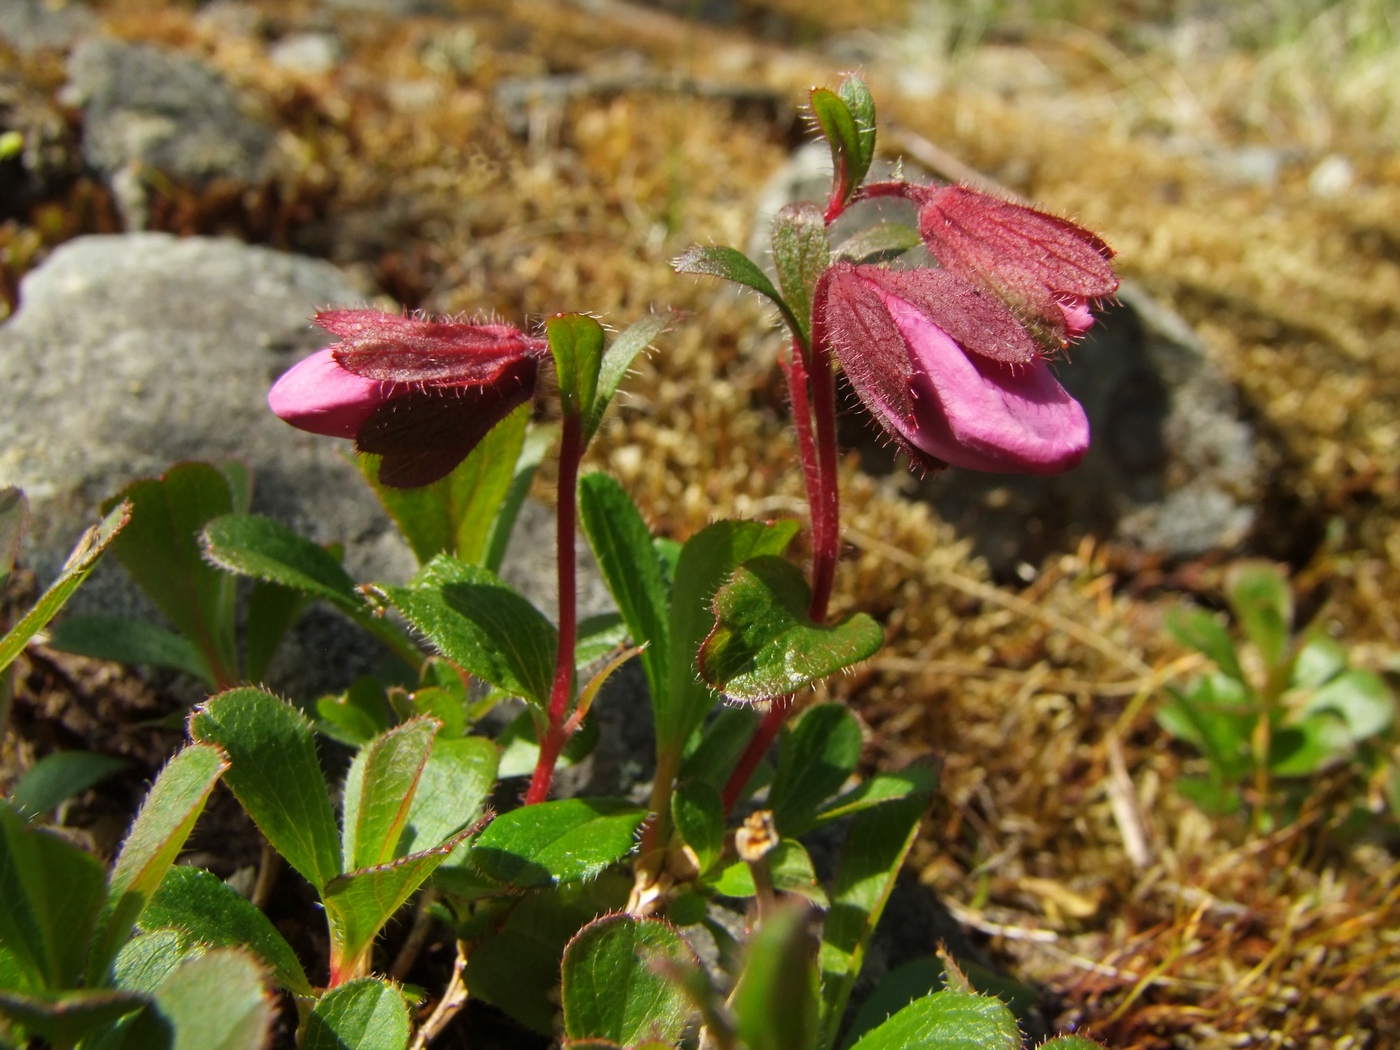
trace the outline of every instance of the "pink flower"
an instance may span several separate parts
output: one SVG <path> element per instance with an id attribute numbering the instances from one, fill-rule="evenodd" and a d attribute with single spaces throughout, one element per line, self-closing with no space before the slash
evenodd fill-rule
<path id="1" fill-rule="evenodd" d="M 865 187 L 865 196 L 900 195 L 919 206 L 919 232 L 926 246 L 944 269 L 993 291 L 1005 301 L 1044 345 L 1061 348 L 1082 334 L 1094 323 L 1090 305 L 1114 292 L 1119 285 L 1111 264 L 1114 251 L 1091 231 L 1053 215 L 962 186 L 927 187 L 906 183 L 880 183 Z"/>
<path id="2" fill-rule="evenodd" d="M 316 323 L 342 340 L 291 367 L 270 390 L 267 401 L 276 415 L 296 427 L 318 434 L 354 438 L 358 451 L 380 455 L 379 479 L 386 486 L 407 488 L 426 485 L 450 473 L 498 422 L 532 397 L 545 341 L 529 337 L 510 325 L 420 319 L 371 310 L 333 310 L 317 313 Z"/>
<path id="3" fill-rule="evenodd" d="M 1082 408 L 1058 383 L 1025 329 L 1001 301 L 945 269 L 887 270 L 877 266 L 836 263 L 822 277 L 815 292 L 814 321 L 830 344 L 857 393 L 886 431 L 920 464 L 931 469 L 947 464 L 984 471 L 1052 474 L 1071 468 L 1081 460 L 1089 445 L 1089 424 Z"/>

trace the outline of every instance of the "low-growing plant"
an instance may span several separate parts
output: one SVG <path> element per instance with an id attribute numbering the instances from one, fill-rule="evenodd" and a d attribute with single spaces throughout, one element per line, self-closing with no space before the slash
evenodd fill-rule
<path id="1" fill-rule="evenodd" d="M 922 467 L 1051 473 L 1075 465 L 1088 447 L 1088 421 L 1045 363 L 1092 323 L 1091 304 L 1116 288 L 1107 245 L 1074 223 L 968 189 L 866 181 L 875 152 L 875 105 L 863 82 L 854 76 L 810 96 L 835 167 L 829 200 L 784 208 L 771 231 L 777 282 L 735 248 L 695 247 L 676 262 L 680 272 L 727 277 L 775 304 L 792 340 L 784 363 L 810 509 L 811 575 L 788 556 L 801 522 L 717 520 L 681 543 L 653 533 L 621 483 L 580 464 L 630 366 L 675 318 L 652 314 L 609 340 L 601 323 L 582 312 L 552 315 L 537 336 L 505 324 L 333 309 L 315 319 L 339 341 L 288 370 L 268 396 L 273 411 L 298 428 L 355 440 L 362 468 L 420 562 L 408 582 L 355 585 L 334 552 L 249 509 L 250 478 L 239 468 L 187 463 L 124 490 L 133 521 L 113 549 L 175 630 L 71 620 L 55 637 L 71 649 L 178 667 L 216 690 L 189 715 L 190 745 L 156 783 L 108 881 L 105 918 L 49 930 L 39 919 L 0 923 L 0 1010 L 14 1039 L 134 1047 L 159 1022 L 177 1045 L 257 1045 L 267 1027 L 263 977 L 296 1003 L 298 1045 L 393 1050 L 428 1045 L 472 996 L 572 1048 L 700 1046 L 757 1050 L 1021 1045 L 1013 1013 L 944 959 L 935 985 L 884 984 L 854 1021 L 848 1008 L 868 947 L 939 780 L 930 761 L 861 776 L 862 726 L 841 703 L 795 704 L 804 689 L 869 659 L 885 642 L 882 625 L 862 612 L 834 622 L 828 614 L 840 546 L 834 367 L 839 364 L 878 424 Z M 172 768 L 204 760 L 199 806 L 220 774 L 272 849 L 314 889 L 327 921 L 326 958 L 301 959 L 253 905 L 207 871 L 170 865 L 199 807 L 167 798 Z M 588 748 L 592 706 L 610 673 L 637 659 L 652 707 L 656 769 L 648 792 L 632 797 L 551 797 L 557 768 Z M 309 601 L 328 603 L 385 644 L 398 669 L 298 707 L 259 686 L 278 639 Z M 553 622 L 497 574 L 520 504 L 546 448 L 557 434 L 557 620 Z M 379 975 L 411 966 L 414 934 L 391 968 L 375 953 L 381 929 L 421 890 L 417 920 L 448 925 L 458 950 L 448 987 L 425 997 Z M 235 1038 L 185 1037 L 182 991 L 212 966 L 243 966 L 259 963 L 228 1001 L 251 1003 Z M 831 224 L 855 202 L 899 195 L 919 208 L 918 230 L 888 223 L 832 245 Z M 574 537 L 583 528 L 619 613 L 579 622 Z M 25 849 L 42 860 L 52 852 L 99 885 L 97 863 L 7 815 L 7 865 Z M 63 946 L 65 964 L 23 976 L 31 936 Z M 540 374 L 551 368 L 551 429 L 528 424 Z M 814 834 L 840 843 L 831 877 L 821 878 L 808 848 Z M 504 701 L 522 706 L 505 730 L 488 735 L 482 719 Z M 883 266 L 923 242 L 941 267 Z M 234 577 L 252 578 L 239 655 Z M 355 750 L 346 768 L 317 732 Z M 161 837 L 144 829 L 157 817 L 183 830 Z M 137 845 L 155 858 L 128 875 Z M 528 775 L 521 797 L 499 783 Z M 1092 1045 L 1066 1036 L 1059 1050 Z"/>
<path id="2" fill-rule="evenodd" d="M 1170 699 L 1159 708 L 1156 719 L 1169 733 L 1193 746 L 1206 761 L 1207 775 L 1180 777 L 1176 790 L 1210 813 L 1228 814 L 1250 805 L 1256 829 L 1263 830 L 1295 813 L 1310 789 L 1311 778 L 1322 770 L 1350 761 L 1371 769 L 1386 762 L 1383 744 L 1394 730 L 1396 698 L 1378 673 L 1353 667 L 1348 649 L 1315 623 L 1295 632 L 1293 595 L 1285 575 L 1272 563 L 1250 560 L 1232 566 L 1225 580 L 1225 596 L 1238 628 L 1234 634 L 1208 610 L 1180 607 L 1168 615 L 1167 628 L 1178 641 L 1209 658 L 1216 668 L 1180 689 L 1168 687 Z"/>

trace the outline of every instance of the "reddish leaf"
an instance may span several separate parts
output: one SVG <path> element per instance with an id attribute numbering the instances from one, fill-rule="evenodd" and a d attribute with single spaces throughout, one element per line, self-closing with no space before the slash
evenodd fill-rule
<path id="1" fill-rule="evenodd" d="M 532 397 L 538 366 L 533 356 L 507 361 L 492 385 L 420 390 L 385 402 L 372 413 L 359 432 L 356 443 L 358 451 L 380 455 L 379 480 L 384 485 L 399 488 L 412 488 L 430 484 L 451 472 L 499 421 Z"/>
<path id="2" fill-rule="evenodd" d="M 512 325 L 423 320 L 375 311 L 328 311 L 317 314 L 316 324 L 343 338 L 333 351 L 334 361 L 353 374 L 384 382 L 440 386 L 493 383 L 507 374 L 518 359 L 543 353 L 543 341 L 529 338 Z"/>
<path id="3" fill-rule="evenodd" d="M 1081 226 L 1049 214 L 961 186 L 950 186 L 916 195 L 921 207 L 918 227 L 929 249 L 947 270 L 991 288 L 1019 309 L 1046 323 L 1063 339 L 1069 334 L 1061 306 L 1067 301 L 1096 299 L 1111 294 L 1119 286 L 1110 261 L 1115 253 L 1103 240 Z"/>

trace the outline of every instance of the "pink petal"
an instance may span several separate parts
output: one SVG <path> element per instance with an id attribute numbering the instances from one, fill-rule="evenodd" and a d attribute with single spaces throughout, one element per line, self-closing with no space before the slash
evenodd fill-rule
<path id="1" fill-rule="evenodd" d="M 1077 338 L 1085 334 L 1094 323 L 1095 318 L 1088 300 L 1082 298 L 1078 298 L 1068 302 L 1062 301 L 1058 304 L 1064 316 L 1065 327 L 1071 339 Z"/>
<path id="2" fill-rule="evenodd" d="M 966 354 L 952 338 L 915 307 L 891 294 L 881 295 L 905 340 L 915 369 L 912 385 L 915 401 L 914 421 L 899 425 L 906 438 L 918 448 L 950 464 L 983 471 L 1052 474 L 1074 467 L 1089 449 L 1089 425 L 1082 407 L 1067 393 L 1042 361 L 1016 366 Z"/>
<path id="3" fill-rule="evenodd" d="M 335 437 L 354 437 L 375 409 L 393 393 L 393 385 L 352 374 L 334 361 L 331 348 L 326 348 L 300 361 L 280 377 L 269 392 L 267 400 L 272 411 L 289 424 L 308 432 Z"/>

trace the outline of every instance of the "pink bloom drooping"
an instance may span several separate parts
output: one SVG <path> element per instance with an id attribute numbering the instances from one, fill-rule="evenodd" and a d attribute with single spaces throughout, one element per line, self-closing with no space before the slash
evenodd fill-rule
<path id="1" fill-rule="evenodd" d="M 1115 252 L 1096 234 L 1068 220 L 964 186 L 929 187 L 906 183 L 880 183 L 865 187 L 867 196 L 900 195 L 919 206 L 919 233 L 928 249 L 944 269 L 990 290 L 1002 298 L 1045 345 L 1062 347 L 1085 332 L 1094 323 L 1090 305 L 1114 292 L 1119 287 L 1111 262 Z"/>
<path id="2" fill-rule="evenodd" d="M 815 318 L 859 396 L 888 433 L 920 464 L 931 469 L 947 464 L 984 471 L 1052 474 L 1071 468 L 1081 460 L 1089 445 L 1089 425 L 1083 409 L 1057 382 L 1026 330 L 1000 300 L 945 269 L 887 270 L 877 266 L 837 263 L 824 274 L 816 289 Z"/>
<path id="3" fill-rule="evenodd" d="M 425 485 L 448 475 L 498 422 L 533 395 L 540 357 L 548 350 L 544 340 L 530 338 L 511 325 L 420 319 L 371 310 L 332 310 L 319 312 L 314 321 L 342 341 L 303 360 L 281 376 L 268 394 L 268 404 L 279 417 L 301 429 L 324 435 L 355 438 L 358 451 L 380 455 L 379 479 L 386 486 L 407 488 Z"/>

